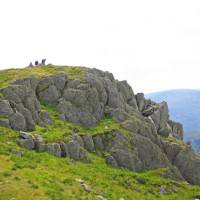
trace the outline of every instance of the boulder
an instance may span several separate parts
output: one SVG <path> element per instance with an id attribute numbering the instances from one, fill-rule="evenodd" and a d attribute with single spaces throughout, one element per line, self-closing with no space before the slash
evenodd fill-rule
<path id="1" fill-rule="evenodd" d="M 68 150 L 70 158 L 71 158 L 78 161 L 81 160 L 79 161 L 87 162 L 89 161 L 88 156 L 86 150 L 81 147 L 77 141 L 69 141 L 71 142 L 67 143 Z"/>
<path id="2" fill-rule="evenodd" d="M 50 143 L 46 144 L 46 150 L 48 153 L 53 155 L 57 157 L 61 157 L 62 154 L 60 145 L 57 143 Z"/>
<path id="3" fill-rule="evenodd" d="M 36 134 L 34 137 L 35 146 L 35 150 L 38 152 L 44 152 L 46 148 L 46 145 L 41 136 Z"/>
<path id="4" fill-rule="evenodd" d="M 29 150 L 33 150 L 35 147 L 34 141 L 33 138 L 28 138 L 30 139 L 19 139 L 18 142 L 19 146 L 20 146 Z"/>

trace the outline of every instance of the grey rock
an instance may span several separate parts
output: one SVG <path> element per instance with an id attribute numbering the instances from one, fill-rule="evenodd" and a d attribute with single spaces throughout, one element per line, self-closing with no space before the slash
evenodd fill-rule
<path id="1" fill-rule="evenodd" d="M 70 88 L 65 90 L 64 91 L 63 97 L 64 97 L 66 101 L 69 101 L 77 106 L 77 107 L 84 106 L 87 100 L 85 91 L 83 90 L 79 90 Z"/>
<path id="2" fill-rule="evenodd" d="M 180 125 L 180 123 L 169 120 L 168 123 L 171 127 L 172 131 L 172 133 L 173 137 L 174 137 L 180 140 L 183 140 L 183 127 L 181 123 Z"/>
<path id="3" fill-rule="evenodd" d="M 0 103 L 0 116 L 2 116 L 9 117 L 12 113 L 13 115 L 13 111 L 10 105 L 9 101 L 5 100 L 1 100 Z"/>
<path id="4" fill-rule="evenodd" d="M 162 140 L 163 144 L 164 151 L 168 158 L 171 163 L 173 164 L 176 158 L 176 157 L 179 153 L 179 152 L 183 150 L 183 147 L 179 146 L 181 145 L 175 142 L 171 142 L 163 141 Z"/>
<path id="5" fill-rule="evenodd" d="M 162 128 L 158 129 L 158 134 L 164 137 L 168 137 L 169 135 L 172 131 L 171 127 L 167 124 L 169 123 L 166 123 Z"/>
<path id="6" fill-rule="evenodd" d="M 34 77 L 28 77 L 30 78 L 19 79 L 13 82 L 14 85 L 24 85 L 29 88 L 31 88 L 34 92 L 39 82 L 39 79 Z"/>
<path id="7" fill-rule="evenodd" d="M 144 95 L 143 93 L 137 93 L 135 97 L 136 97 L 136 99 L 139 111 L 142 112 L 144 108 L 145 104 L 145 100 Z"/>
<path id="8" fill-rule="evenodd" d="M 53 85 L 54 84 L 53 80 L 51 76 L 48 76 L 50 77 L 46 77 L 41 79 L 40 80 L 37 86 L 36 90 L 37 94 L 49 88 L 49 86 Z"/>
<path id="9" fill-rule="evenodd" d="M 84 147 L 84 143 L 82 139 L 82 137 L 77 134 L 72 134 L 71 137 L 74 141 L 78 142 L 78 144 L 82 147 Z"/>
<path id="10" fill-rule="evenodd" d="M 67 88 L 72 88 L 76 89 L 80 84 L 80 80 L 76 79 L 74 80 L 69 80 L 68 85 L 67 83 Z"/>
<path id="11" fill-rule="evenodd" d="M 71 141 L 66 145 L 68 146 L 68 150 L 70 158 L 71 158 L 78 161 L 79 160 L 85 162 L 87 162 L 89 160 L 87 154 L 86 150 L 85 150 L 81 147 L 77 141 Z"/>
<path id="12" fill-rule="evenodd" d="M 40 120 L 39 124 L 42 126 L 44 126 L 52 124 L 52 119 L 49 113 L 47 112 L 40 112 L 39 114 Z"/>
<path id="13" fill-rule="evenodd" d="M 17 112 L 15 113 L 9 117 L 10 126 L 12 129 L 25 131 L 26 129 L 26 121 L 24 117 L 21 113 Z"/>
<path id="14" fill-rule="evenodd" d="M 24 116 L 26 123 L 26 130 L 29 131 L 34 131 L 35 129 L 35 123 L 32 117 L 32 115 L 30 111 L 24 107 L 22 103 L 18 104 L 15 105 L 15 106 L 18 112 L 22 114 Z"/>
<path id="15" fill-rule="evenodd" d="M 10 102 L 21 103 L 22 101 L 28 93 L 29 93 L 30 89 L 24 85 L 11 85 L 1 90 L 2 93 L 6 99 Z"/>
<path id="16" fill-rule="evenodd" d="M 113 156 L 117 163 L 119 167 L 126 168 L 130 170 L 137 171 L 141 171 L 143 169 L 142 162 L 139 160 L 137 155 L 133 152 L 121 149 L 116 149 L 110 154 Z"/>
<path id="17" fill-rule="evenodd" d="M 53 155 L 57 157 L 61 157 L 62 154 L 60 145 L 57 143 L 50 143 L 46 144 L 46 150 L 48 153 Z"/>
<path id="18" fill-rule="evenodd" d="M 165 195 L 167 193 L 166 190 L 166 186 L 162 185 L 158 188 L 158 193 L 161 195 Z"/>
<path id="19" fill-rule="evenodd" d="M 146 169 L 163 168 L 171 166 L 166 156 L 157 145 L 152 142 L 149 138 L 136 134 L 132 139 L 132 143 L 135 148 L 137 149 L 139 158 L 142 162 L 144 168 Z"/>
<path id="20" fill-rule="evenodd" d="M 110 114 L 112 117 L 114 119 L 119 122 L 122 122 L 129 118 L 129 117 L 128 113 L 123 110 L 124 109 L 118 108 L 116 109 L 111 109 Z"/>
<path id="21" fill-rule="evenodd" d="M 71 141 L 67 144 L 70 158 L 74 159 L 75 160 L 79 160 L 80 145 L 79 144 L 77 141 Z"/>
<path id="22" fill-rule="evenodd" d="M 86 192 L 92 192 L 92 190 L 87 184 L 83 183 L 82 186 Z"/>
<path id="23" fill-rule="evenodd" d="M 61 156 L 64 157 L 70 157 L 67 143 L 63 142 L 60 143 L 61 153 L 62 151 Z"/>
<path id="24" fill-rule="evenodd" d="M 111 166 L 114 167 L 118 167 L 118 165 L 116 161 L 113 156 L 109 155 L 108 155 L 104 158 L 106 159 L 106 163 Z"/>
<path id="25" fill-rule="evenodd" d="M 59 91 L 62 92 L 65 87 L 66 83 L 68 79 L 66 74 L 62 73 L 58 74 L 56 74 L 52 76 L 52 79 L 54 84 Z"/>
<path id="26" fill-rule="evenodd" d="M 58 98 L 59 100 L 60 95 L 57 89 L 54 85 L 50 85 L 49 87 L 45 89 L 38 93 L 38 94 L 40 101 L 43 101 L 49 103 L 47 104 L 56 105 L 58 102 Z"/>
<path id="27" fill-rule="evenodd" d="M 93 140 L 95 148 L 96 151 L 100 150 L 104 150 L 104 146 L 103 141 L 101 135 L 95 135 L 94 137 L 93 135 Z"/>
<path id="28" fill-rule="evenodd" d="M 19 139 L 18 142 L 19 146 L 20 146 L 29 150 L 33 150 L 35 146 L 34 141 L 31 137 L 30 139 Z"/>
<path id="29" fill-rule="evenodd" d="M 179 169 L 182 175 L 185 179 L 187 181 L 192 184 L 195 184 L 200 185 L 200 158 L 199 154 L 191 150 L 186 148 L 186 149 L 181 151 L 176 157 L 175 162 L 174 160 L 174 165 Z"/>
<path id="30" fill-rule="evenodd" d="M 185 181 L 185 180 L 176 166 L 171 166 L 168 168 L 167 169 L 163 174 L 162 172 L 161 176 L 162 176 L 169 179 L 177 181 Z"/>
<path id="31" fill-rule="evenodd" d="M 83 135 L 81 136 L 84 143 L 84 147 L 87 151 L 92 152 L 96 151 L 95 150 L 95 148 L 93 140 L 92 135 L 88 135 L 90 134 L 86 135 Z"/>
<path id="32" fill-rule="evenodd" d="M 21 131 L 19 133 L 19 137 L 22 139 L 32 139 L 33 138 L 32 134 L 27 132 Z"/>
<path id="33" fill-rule="evenodd" d="M 46 145 L 41 136 L 36 134 L 34 137 L 35 149 L 37 152 L 44 152 L 46 148 Z"/>

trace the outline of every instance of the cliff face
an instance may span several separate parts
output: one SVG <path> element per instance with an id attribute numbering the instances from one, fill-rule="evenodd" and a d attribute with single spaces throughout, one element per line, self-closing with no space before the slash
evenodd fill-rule
<path id="1" fill-rule="evenodd" d="M 88 156 L 88 152 L 96 152 L 97 155 L 105 157 L 107 163 L 115 167 L 120 167 L 129 169 L 135 171 L 140 171 L 145 169 L 168 168 L 171 172 L 165 175 L 180 180 L 185 180 L 193 184 L 200 184 L 200 156 L 196 153 L 187 145 L 182 142 L 183 130 L 182 125 L 169 119 L 169 113 L 166 101 L 158 104 L 148 99 L 145 99 L 142 93 L 135 95 L 129 84 L 125 81 L 121 81 L 115 80 L 112 74 L 95 69 L 90 69 L 84 68 L 83 77 L 74 79 L 70 77 L 67 73 L 56 73 L 43 78 L 33 77 L 32 76 L 15 80 L 10 84 L 0 90 L 1 94 L 0 107 L 0 125 L 20 131 L 19 145 L 31 150 L 44 151 L 59 157 L 68 157 L 86 162 L 90 162 Z M 85 133 L 84 135 L 74 132 L 70 137 L 69 142 L 63 141 L 50 143 L 44 142 L 40 135 L 33 136 L 21 131 L 26 131 L 30 132 L 35 130 L 36 125 L 45 126 L 54 123 L 51 115 L 40 108 L 43 103 L 53 106 L 59 113 L 60 120 L 68 121 L 82 126 L 88 128 L 96 126 L 100 120 L 110 117 L 120 124 L 120 129 L 114 129 L 105 133 L 92 135 Z"/>

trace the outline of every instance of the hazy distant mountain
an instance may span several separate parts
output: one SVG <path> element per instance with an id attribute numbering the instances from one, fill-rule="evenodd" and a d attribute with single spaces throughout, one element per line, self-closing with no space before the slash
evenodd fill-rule
<path id="1" fill-rule="evenodd" d="M 200 90 L 190 90 L 186 89 L 188 90 L 173 90 L 158 92 L 144 95 L 148 98 L 152 98 L 151 99 L 157 102 L 166 101 L 168 102 L 168 104 L 170 112 L 170 117 L 174 120 L 181 122 L 183 125 L 185 133 L 184 138 L 186 140 L 190 140 L 188 139 L 194 140 L 194 138 L 197 138 L 193 142 L 194 145 L 200 147 L 200 94 Z M 198 138 L 198 143 L 197 141 Z"/>

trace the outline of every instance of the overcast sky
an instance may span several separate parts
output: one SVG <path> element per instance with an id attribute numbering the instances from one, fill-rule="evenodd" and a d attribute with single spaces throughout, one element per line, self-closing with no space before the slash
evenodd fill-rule
<path id="1" fill-rule="evenodd" d="M 166 1 L 162 0 L 97 0 L 6 0 L 0 0 L 0 68 L 22 67 L 26 66 L 30 62 L 38 59 L 47 58 L 47 61 L 53 64 L 66 65 L 77 65 L 97 68 L 113 72 L 116 78 L 120 80 L 126 79 L 132 86 L 135 92 L 151 92 L 170 89 L 183 88 L 200 88 L 200 0 L 170 0 Z"/>

